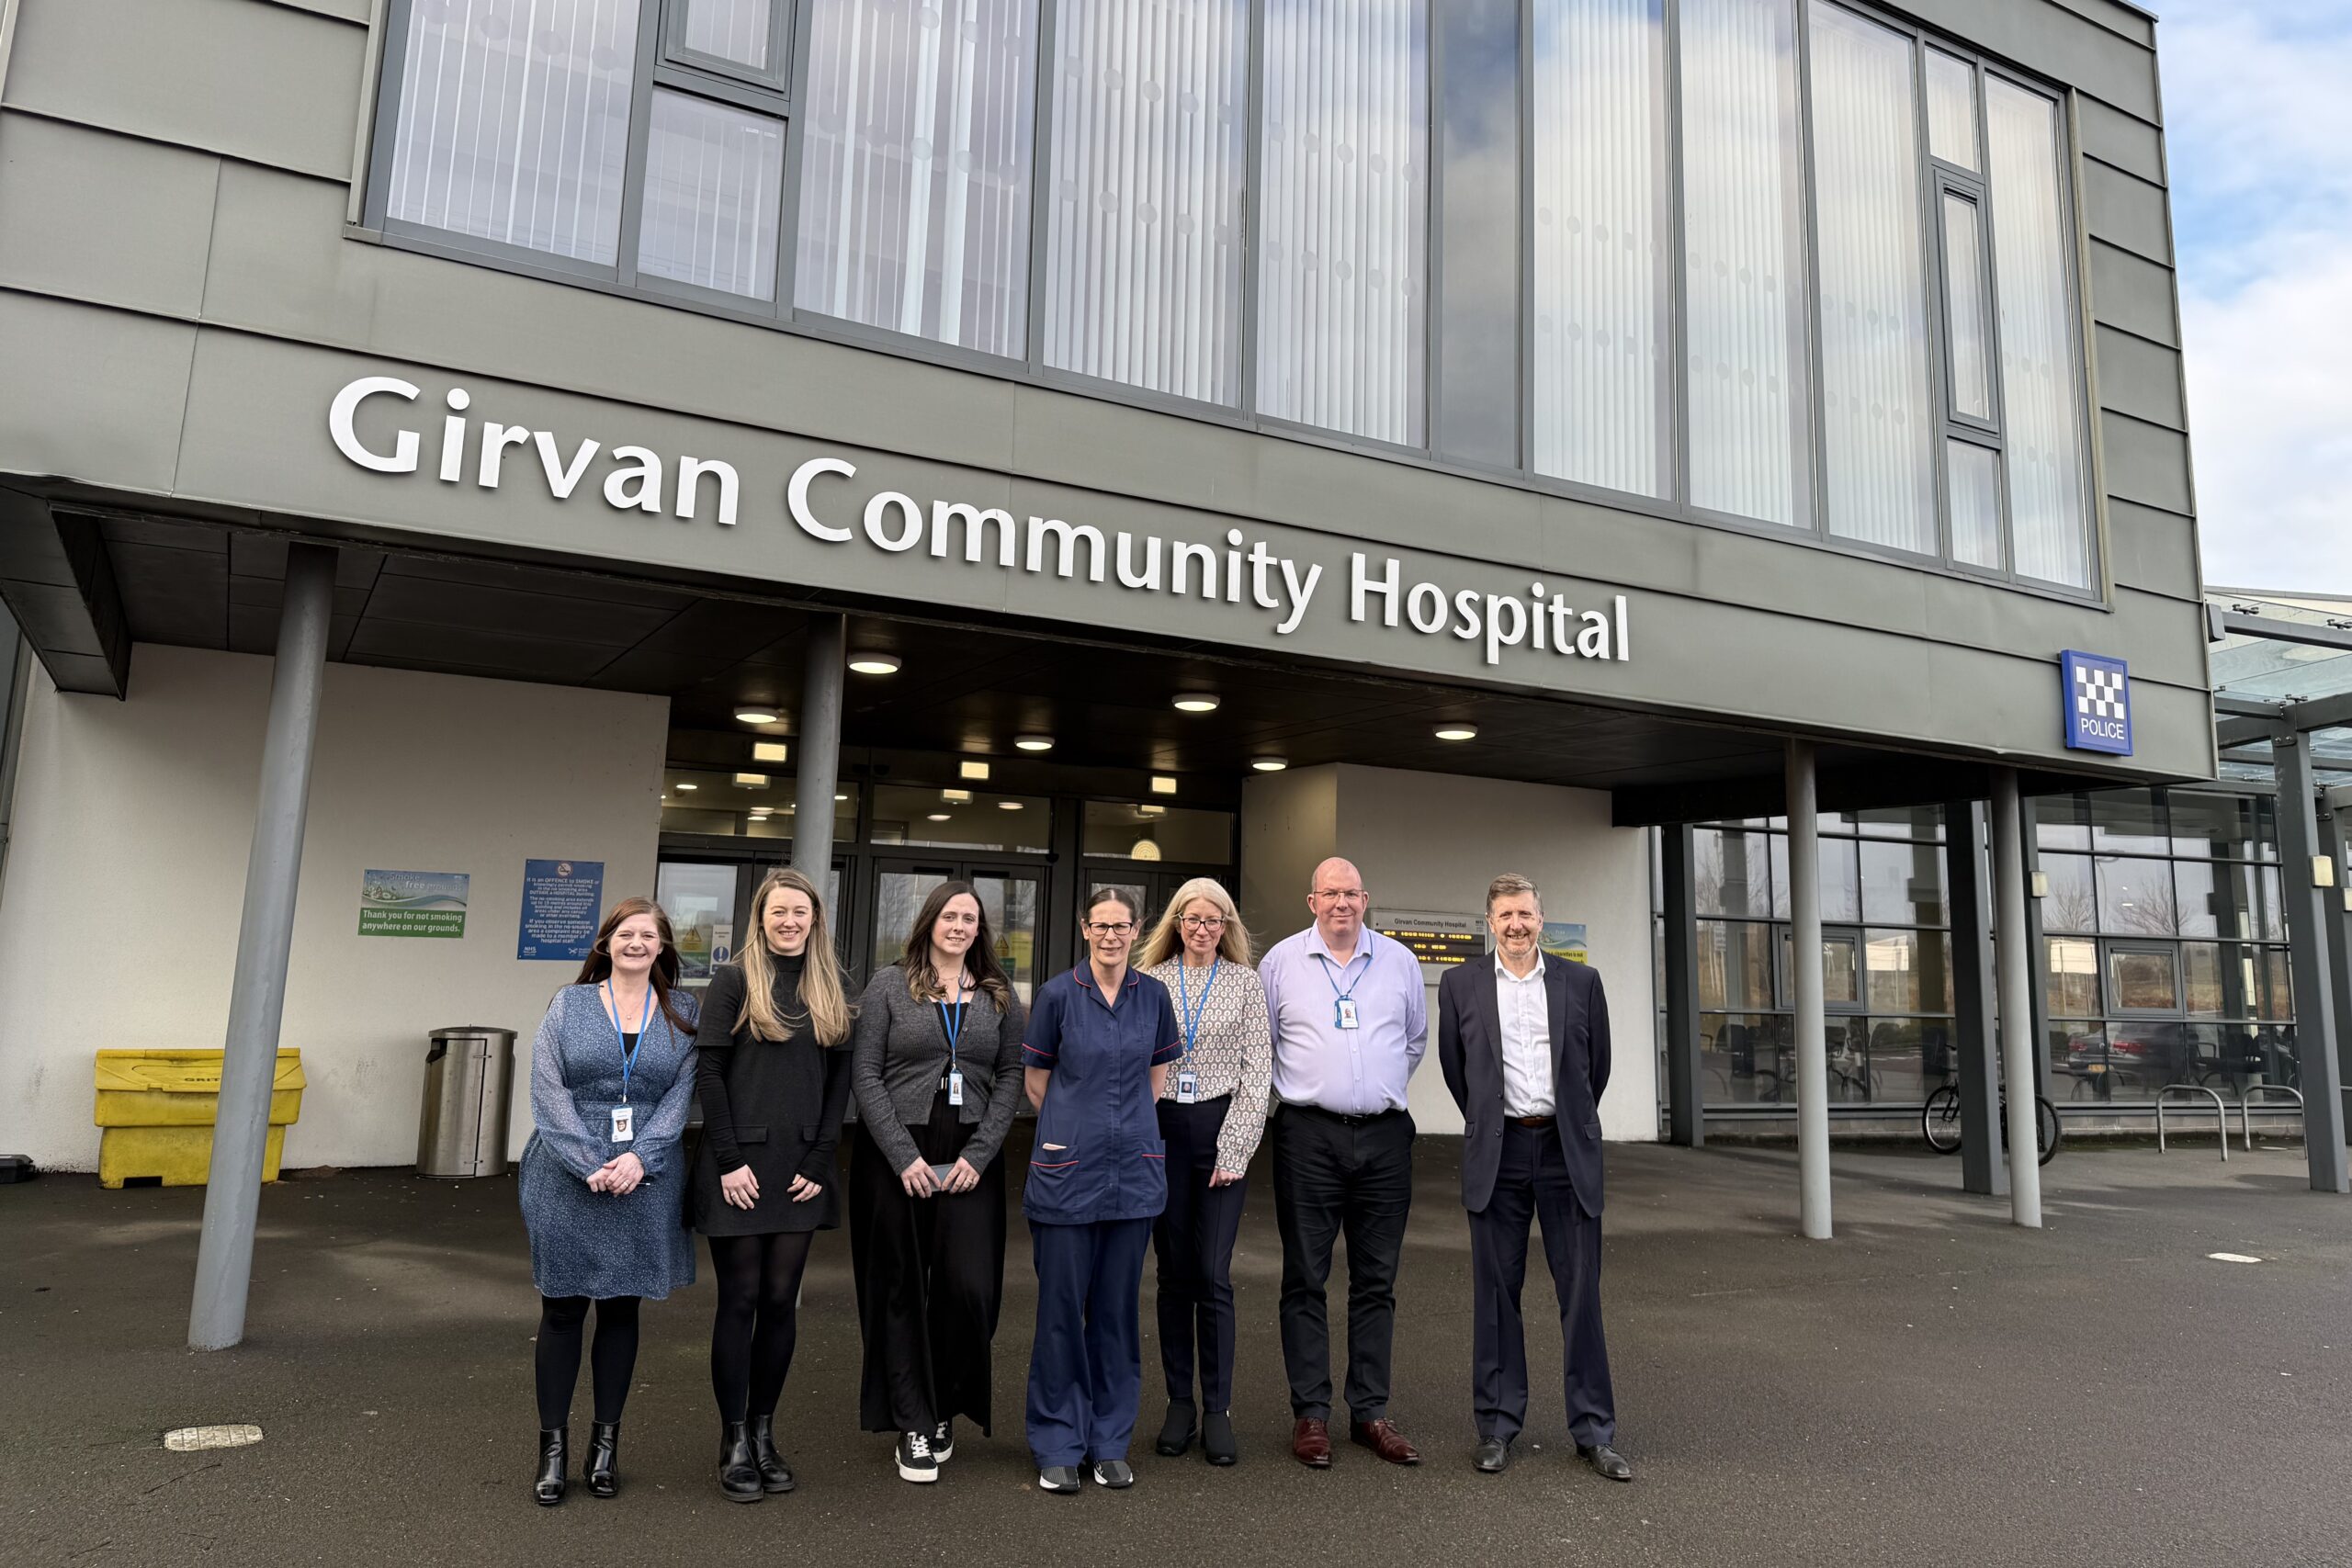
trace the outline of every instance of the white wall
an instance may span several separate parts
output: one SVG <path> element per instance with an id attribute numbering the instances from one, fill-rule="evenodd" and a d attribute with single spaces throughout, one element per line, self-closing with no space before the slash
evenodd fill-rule
<path id="1" fill-rule="evenodd" d="M 310 1087 L 283 1156 L 288 1166 L 406 1165 L 413 1161 L 427 1031 L 453 1024 L 501 1025 L 519 1032 L 514 1146 L 528 1128 L 526 1047 L 551 991 L 572 977 L 574 964 L 514 958 L 525 859 L 604 860 L 605 901 L 653 889 L 668 703 L 662 698 L 329 664 L 312 782 L 281 1043 L 300 1047 Z M 25 1152 L 51 1168 L 96 1168 L 91 1054 L 99 1048 L 222 1044 L 271 671 L 266 659 L 144 645 L 134 651 L 129 700 L 60 694 L 38 670 L 24 737 L 14 852 L 0 896 L 0 1103 L 13 1108 L 0 1152 Z M 472 876 L 466 935 L 454 941 L 358 937 L 361 874 L 370 868 L 465 872 Z"/>
<path id="2" fill-rule="evenodd" d="M 1605 980 L 1614 1035 L 1611 1080 L 1601 1105 L 1604 1135 L 1613 1140 L 1656 1141 L 1657 1122 L 1649 877 L 1645 831 L 1612 826 L 1607 793 L 1351 765 L 1339 765 L 1254 778 L 1244 784 L 1244 909 L 1268 942 L 1306 925 L 1306 892 L 1312 868 L 1325 854 L 1343 854 L 1359 867 L 1376 909 L 1396 908 L 1479 914 L 1490 878 L 1508 869 L 1537 882 L 1547 919 L 1587 924 L 1592 963 Z M 1431 1053 L 1412 1082 L 1411 1109 L 1422 1132 L 1458 1134 L 1462 1124 L 1435 1062 L 1435 985 L 1431 981 Z"/>

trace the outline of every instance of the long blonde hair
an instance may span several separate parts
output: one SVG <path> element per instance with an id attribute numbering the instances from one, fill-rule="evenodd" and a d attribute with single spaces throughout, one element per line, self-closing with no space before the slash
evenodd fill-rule
<path id="1" fill-rule="evenodd" d="M 1226 919 L 1218 951 L 1221 959 L 1245 965 L 1252 964 L 1252 942 L 1229 893 L 1214 878 L 1201 877 L 1189 880 L 1179 888 L 1145 942 L 1135 967 L 1144 970 L 1154 968 L 1181 954 L 1182 949 L 1181 914 L 1193 901 L 1207 901 Z"/>
<path id="2" fill-rule="evenodd" d="M 824 900 L 809 879 L 793 868 L 780 867 L 770 872 L 758 886 L 752 903 L 752 938 L 741 945 L 740 961 L 745 976 L 745 1022 L 755 1040 L 779 1041 L 787 1037 L 797 1021 L 786 1020 L 777 1010 L 771 991 L 775 964 L 768 947 L 763 920 L 765 906 L 774 894 L 784 889 L 800 892 L 810 900 L 811 917 L 799 993 L 808 1023 L 821 1046 L 837 1046 L 849 1039 L 852 1013 L 826 917 Z"/>

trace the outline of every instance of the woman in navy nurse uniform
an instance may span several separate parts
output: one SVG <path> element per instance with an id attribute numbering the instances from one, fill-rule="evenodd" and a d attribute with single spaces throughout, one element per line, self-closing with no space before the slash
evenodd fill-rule
<path id="1" fill-rule="evenodd" d="M 1031 1010 L 1023 1053 L 1027 1094 L 1039 1113 L 1023 1203 L 1033 1238 L 1039 1298 L 1028 1388 L 1027 1431 L 1042 1489 L 1058 1494 L 1079 1491 L 1080 1465 L 1091 1464 L 1097 1484 L 1118 1489 L 1134 1483 L 1125 1456 L 1136 1418 L 1140 1384 L 1139 1288 L 1152 1226 L 1166 1202 L 1165 1156 L 1155 1107 L 1182 1043 L 1167 988 L 1127 966 L 1138 915 L 1125 895 L 1108 887 L 1095 894 L 1080 921 L 1090 960 L 1040 987 Z"/>

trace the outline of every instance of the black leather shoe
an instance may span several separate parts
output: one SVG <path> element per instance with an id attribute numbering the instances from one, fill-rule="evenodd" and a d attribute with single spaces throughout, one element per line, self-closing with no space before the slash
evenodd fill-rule
<path id="1" fill-rule="evenodd" d="M 764 1495 L 762 1475 L 746 1422 L 723 1422 L 717 1478 L 724 1497 L 738 1503 L 758 1503 Z"/>
<path id="2" fill-rule="evenodd" d="M 1189 1400 L 1171 1400 L 1169 1404 L 1165 1421 L 1155 1443 L 1156 1452 L 1164 1457 L 1180 1457 L 1187 1452 L 1195 1434 L 1196 1423 L 1196 1406 Z"/>
<path id="3" fill-rule="evenodd" d="M 779 1495 L 791 1492 L 796 1484 L 795 1476 L 775 1444 L 772 1416 L 754 1416 L 750 1423 L 750 1443 L 762 1490 L 767 1494 Z"/>
<path id="4" fill-rule="evenodd" d="M 1474 1460 L 1475 1467 L 1479 1472 L 1492 1474 L 1500 1473 L 1509 1467 L 1512 1457 L 1512 1447 L 1508 1439 L 1489 1437 L 1480 1439 Z"/>
<path id="5" fill-rule="evenodd" d="M 591 1495 L 600 1499 L 616 1496 L 617 1487 L 616 1466 L 618 1423 L 593 1423 L 590 1450 L 582 1471 Z"/>
<path id="6" fill-rule="evenodd" d="M 1212 1412 L 1204 1417 L 1202 1435 L 1204 1455 L 1210 1464 L 1222 1467 L 1234 1465 L 1238 1461 L 1238 1445 L 1228 1412 Z"/>
<path id="7" fill-rule="evenodd" d="M 1634 1477 L 1633 1466 L 1610 1445 L 1577 1445 L 1577 1454 L 1600 1474 L 1613 1481 L 1629 1483 Z"/>
<path id="8" fill-rule="evenodd" d="M 534 1486 L 534 1497 L 541 1506 L 553 1506 L 563 1501 L 567 1488 L 568 1455 L 568 1429 L 540 1429 L 539 1436 L 539 1466 Z"/>

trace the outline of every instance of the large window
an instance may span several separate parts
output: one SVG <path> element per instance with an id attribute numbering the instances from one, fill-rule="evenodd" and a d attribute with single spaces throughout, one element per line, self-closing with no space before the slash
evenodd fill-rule
<path id="1" fill-rule="evenodd" d="M 788 327 L 1261 428 L 1304 432 L 1676 518 L 1786 532 L 1893 558 L 2080 594 L 2097 584 L 2070 156 L 2059 97 L 1857 0 L 392 0 L 369 214 L 390 238 Z"/>

